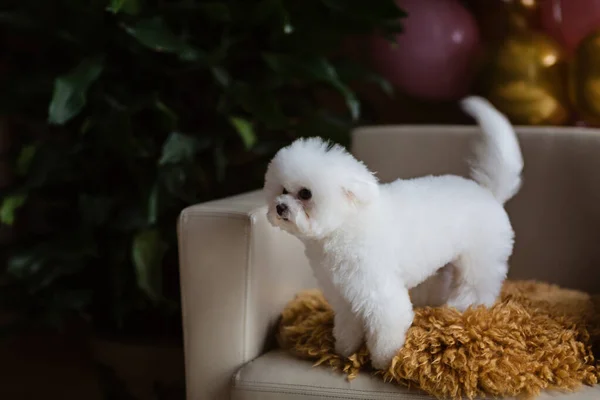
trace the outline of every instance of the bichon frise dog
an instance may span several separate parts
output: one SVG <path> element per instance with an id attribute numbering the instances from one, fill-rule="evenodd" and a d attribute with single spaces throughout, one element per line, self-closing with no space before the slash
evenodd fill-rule
<path id="1" fill-rule="evenodd" d="M 380 370 L 388 367 L 396 353 L 403 345 L 414 316 L 409 291 L 421 284 L 425 291 L 437 291 L 436 285 L 449 281 L 448 265 L 452 265 L 453 273 L 446 304 L 462 311 L 471 306 L 491 306 L 497 298 L 508 270 L 508 259 L 512 252 L 514 233 L 503 204 L 518 192 L 521 184 L 522 157 L 515 133 L 509 121 L 487 101 L 479 97 L 468 97 L 461 102 L 464 110 L 478 121 L 484 134 L 476 150 L 477 157 L 472 164 L 472 180 L 452 175 L 424 177 L 381 184 L 367 168 L 338 145 L 331 145 L 317 138 L 298 140 L 278 152 L 268 167 L 264 188 L 268 203 L 268 219 L 274 225 L 296 236 L 303 242 L 315 276 L 327 300 L 334 310 L 334 332 L 336 351 L 346 357 L 355 352 L 365 339 L 371 354 L 372 365 Z M 432 276 L 440 281 L 427 283 Z M 432 293 L 421 293 L 423 299 Z"/>

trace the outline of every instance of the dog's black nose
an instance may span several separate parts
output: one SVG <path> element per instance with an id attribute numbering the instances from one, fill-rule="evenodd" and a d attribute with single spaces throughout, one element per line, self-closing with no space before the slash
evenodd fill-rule
<path id="1" fill-rule="evenodd" d="M 278 204 L 276 207 L 277 214 L 280 216 L 282 216 L 282 214 L 288 210 L 288 206 L 285 204 Z"/>

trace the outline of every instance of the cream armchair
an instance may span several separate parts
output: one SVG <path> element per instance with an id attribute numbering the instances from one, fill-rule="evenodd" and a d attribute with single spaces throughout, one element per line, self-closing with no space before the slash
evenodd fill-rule
<path id="1" fill-rule="evenodd" d="M 311 368 L 311 364 L 292 357 L 274 347 L 272 334 L 281 309 L 299 290 L 316 287 L 301 245 L 296 238 L 270 226 L 266 219 L 261 192 L 251 193 L 189 207 L 181 213 L 179 224 L 179 241 L 188 400 L 235 399 L 239 400 L 320 399 L 427 399 L 427 395 L 391 385 L 365 374 L 350 382 L 325 368 Z M 516 230 L 516 246 L 511 262 L 510 277 L 514 279 L 537 279 L 591 292 L 598 292 L 600 279 L 600 131 L 574 128 L 520 128 L 519 136 L 525 159 L 524 185 L 521 191 L 507 206 Z M 375 171 L 382 181 L 432 174 L 454 173 L 463 175 L 468 172 L 466 160 L 470 155 L 470 140 L 480 133 L 476 127 L 366 127 L 353 133 L 353 153 Z M 569 395 L 544 395 L 545 398 L 577 400 L 600 399 L 600 390 L 597 386 Z"/>

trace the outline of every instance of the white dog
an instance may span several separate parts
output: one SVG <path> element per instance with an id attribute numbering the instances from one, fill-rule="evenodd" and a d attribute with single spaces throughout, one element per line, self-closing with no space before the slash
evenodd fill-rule
<path id="1" fill-rule="evenodd" d="M 472 164 L 472 180 L 450 175 L 396 181 L 389 184 L 381 184 L 367 168 L 338 145 L 330 145 L 317 138 L 301 139 L 278 152 L 270 164 L 265 179 L 265 192 L 268 203 L 268 219 L 274 225 L 298 237 L 305 245 L 307 255 L 323 293 L 334 310 L 334 332 L 336 351 L 346 357 L 354 353 L 365 338 L 374 368 L 385 369 L 403 344 L 414 315 L 408 290 L 422 283 L 425 291 L 437 291 L 437 282 L 425 282 L 436 277 L 443 289 L 449 273 L 435 274 L 446 265 L 451 264 L 454 272 L 446 303 L 459 310 L 478 305 L 491 306 L 497 298 L 508 270 L 507 262 L 512 252 L 514 232 L 503 206 L 520 188 L 523 163 L 518 142 L 511 123 L 489 103 L 480 97 L 468 97 L 462 101 L 463 109 L 478 121 L 484 133 L 476 151 L 477 158 Z M 425 302 L 432 301 L 428 293 L 422 293 Z"/>

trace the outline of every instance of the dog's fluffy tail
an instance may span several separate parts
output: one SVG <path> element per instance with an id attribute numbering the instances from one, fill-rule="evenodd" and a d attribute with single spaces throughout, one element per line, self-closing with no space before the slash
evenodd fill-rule
<path id="1" fill-rule="evenodd" d="M 523 167 L 523 160 L 516 134 L 511 124 L 505 116 L 501 113 L 490 103 L 481 97 L 471 96 L 462 100 L 461 105 L 464 111 L 470 115 L 478 122 L 484 133 L 483 139 L 477 145 L 475 149 L 476 158 L 471 164 L 471 175 L 474 180 L 491 191 L 498 201 L 504 204 L 517 193 L 521 185 L 521 174 Z"/>

